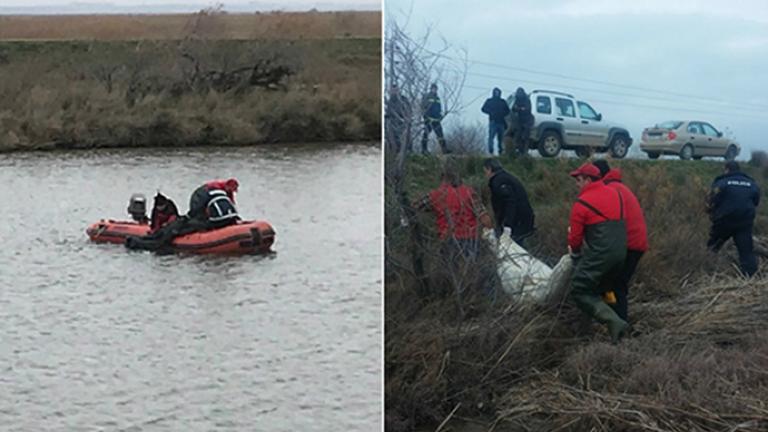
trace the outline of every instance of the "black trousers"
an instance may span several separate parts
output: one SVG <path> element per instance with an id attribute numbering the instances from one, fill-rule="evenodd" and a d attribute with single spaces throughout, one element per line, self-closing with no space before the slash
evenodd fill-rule
<path id="1" fill-rule="evenodd" d="M 757 272 L 757 260 L 754 254 L 752 234 L 753 228 L 753 220 L 748 222 L 738 223 L 726 223 L 715 221 L 711 227 L 709 239 L 707 243 L 708 249 L 714 252 L 719 251 L 726 242 L 732 237 L 738 252 L 740 267 L 743 274 L 751 277 Z"/>
<path id="2" fill-rule="evenodd" d="M 643 251 L 628 250 L 625 260 L 624 266 L 615 284 L 614 291 L 616 298 L 616 304 L 612 305 L 611 306 L 619 317 L 628 322 L 628 293 L 630 281 L 635 272 L 639 262 L 644 253 Z"/>
<path id="3" fill-rule="evenodd" d="M 422 149 L 422 153 L 427 154 L 428 150 L 427 146 L 429 134 L 433 131 L 437 137 L 439 143 L 444 153 L 448 153 L 448 151 L 441 124 L 440 120 L 425 120 L 424 125 L 424 130 L 421 143 Z"/>
<path id="4" fill-rule="evenodd" d="M 529 143 L 530 135 L 533 124 L 533 122 L 529 121 L 522 121 L 515 125 L 514 135 L 515 153 L 517 155 L 524 155 L 528 154 Z"/>

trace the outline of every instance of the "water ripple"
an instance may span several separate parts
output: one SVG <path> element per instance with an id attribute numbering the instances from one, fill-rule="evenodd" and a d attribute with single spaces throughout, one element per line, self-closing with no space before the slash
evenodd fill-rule
<path id="1" fill-rule="evenodd" d="M 380 430 L 381 411 L 380 246 L 381 176 L 378 150 L 362 146 L 333 146 L 323 150 L 309 145 L 235 149 L 126 150 L 17 154 L 0 159 L 0 199 L 17 208 L 0 227 L 0 319 L 4 324 L 0 354 L 0 423 L 6 431 L 151 431 L 268 430 L 273 431 Z M 87 243 L 83 229 L 101 217 L 123 218 L 129 195 L 141 191 L 150 198 L 159 187 L 185 210 L 189 194 L 202 180 L 235 175 L 240 180 L 239 211 L 246 217 L 268 219 L 277 229 L 276 254 L 264 257 L 223 258 L 129 253 L 119 246 Z"/>

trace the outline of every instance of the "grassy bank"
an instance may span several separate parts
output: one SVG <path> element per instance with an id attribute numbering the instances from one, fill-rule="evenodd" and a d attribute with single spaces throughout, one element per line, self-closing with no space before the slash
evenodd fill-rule
<path id="1" fill-rule="evenodd" d="M 424 214 L 417 223 L 427 231 L 424 260 L 428 291 L 417 281 L 411 259 L 413 226 L 403 227 L 391 189 L 386 195 L 387 260 L 385 294 L 385 402 L 388 431 L 407 431 L 425 427 L 433 429 L 445 419 L 482 421 L 484 430 L 663 430 L 667 431 L 718 430 L 764 430 L 768 425 L 764 402 L 768 396 L 768 328 L 768 282 L 761 276 L 748 282 L 739 277 L 734 267 L 735 250 L 730 246 L 716 257 L 704 251 L 709 225 L 704 209 L 704 196 L 712 179 L 722 171 L 722 162 L 640 161 L 610 161 L 624 172 L 625 183 L 634 190 L 645 210 L 651 249 L 642 259 L 630 292 L 630 317 L 633 322 L 633 335 L 618 346 L 611 346 L 602 326 L 585 324 L 579 312 L 568 303 L 554 308 L 515 303 L 503 297 L 491 305 L 475 278 L 464 278 L 462 296 L 452 295 L 457 279 L 437 256 L 431 217 Z M 575 159 L 504 161 L 505 167 L 521 179 L 529 191 L 539 230 L 528 245 L 532 253 L 550 264 L 566 252 L 567 217 L 577 189 L 567 173 L 583 161 Z M 438 184 L 440 162 L 435 158 L 414 157 L 407 162 L 406 191 L 413 199 Z M 465 182 L 474 186 L 488 199 L 480 158 L 466 156 L 459 161 Z M 768 211 L 763 204 L 756 222 L 755 235 L 768 234 Z M 764 168 L 745 166 L 747 171 L 768 188 Z"/>
<path id="2" fill-rule="evenodd" d="M 378 140 L 380 136 L 380 38 L 348 37 L 368 35 L 357 27 L 373 25 L 367 13 L 352 13 L 335 18 L 347 21 L 342 34 L 328 33 L 326 25 L 335 14 L 284 14 L 279 21 L 270 21 L 275 15 L 264 14 L 261 18 L 275 29 L 267 39 L 231 39 L 255 23 L 242 18 L 248 25 L 231 21 L 232 16 L 187 16 L 185 30 L 176 32 L 176 15 L 152 23 L 157 32 L 147 31 L 154 39 L 131 40 L 137 35 L 110 27 L 116 32 L 101 40 L 0 41 L 0 99 L 0 151 L 61 148 L 214 145 L 241 145 L 275 142 L 309 141 L 313 142 Z M 50 18 L 50 36 L 70 36 L 78 31 L 65 29 L 71 17 Z M 304 33 L 286 30 L 282 39 L 278 29 L 301 28 Z M 92 34 L 87 19 L 82 34 Z M 56 33 L 59 18 L 64 34 Z"/>

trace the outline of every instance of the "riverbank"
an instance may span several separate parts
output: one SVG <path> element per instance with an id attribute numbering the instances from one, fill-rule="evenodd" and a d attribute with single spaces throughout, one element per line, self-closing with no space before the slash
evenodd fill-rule
<path id="1" fill-rule="evenodd" d="M 716 257 L 704 250 L 710 222 L 703 210 L 704 195 L 712 179 L 722 172 L 722 161 L 609 161 L 624 172 L 624 182 L 634 190 L 645 210 L 651 248 L 641 260 L 630 294 L 630 315 L 634 332 L 618 346 L 611 346 L 602 326 L 585 324 L 570 302 L 556 308 L 520 304 L 503 297 L 491 304 L 471 272 L 461 273 L 438 259 L 432 215 L 421 215 L 414 221 L 426 236 L 421 250 L 413 239 L 414 225 L 402 226 L 400 212 L 389 183 L 386 190 L 385 405 L 388 431 L 434 430 L 440 424 L 462 431 L 461 421 L 476 420 L 487 425 L 484 430 L 699 430 L 727 429 L 740 425 L 750 431 L 768 427 L 760 406 L 748 401 L 765 401 L 768 378 L 762 372 L 768 365 L 765 323 L 768 281 L 761 276 L 749 281 L 740 278 L 734 266 L 735 249 L 730 244 Z M 520 178 L 529 193 L 536 215 L 538 233 L 526 243 L 531 253 L 550 264 L 565 253 L 568 214 L 577 189 L 567 173 L 584 161 L 577 159 L 528 159 L 513 161 L 503 160 L 506 168 Z M 440 162 L 436 157 L 416 157 L 408 159 L 405 187 L 409 199 L 415 199 L 439 184 Z M 488 194 L 480 157 L 464 157 L 457 162 L 465 182 L 477 188 L 488 204 Z M 768 210 L 761 206 L 754 231 L 757 236 L 768 234 Z M 743 163 L 744 169 L 760 183 L 768 183 L 766 169 Z M 417 277 L 413 251 L 421 251 L 424 280 Z M 483 254 L 481 264 L 494 259 Z"/>
<path id="2" fill-rule="evenodd" d="M 247 26 L 222 19 L 218 16 L 187 16 L 187 26 L 173 38 L 159 31 L 154 39 L 117 39 L 122 33 L 100 40 L 0 40 L 0 99 L 5 101 L 0 109 L 0 151 L 117 147 L 152 147 L 216 145 L 249 145 L 280 142 L 380 141 L 380 70 L 381 66 L 380 37 L 368 37 L 357 27 L 373 25 L 368 13 L 350 13 L 343 16 L 349 30 L 341 34 L 327 33 L 328 14 L 285 14 L 279 26 L 272 21 L 271 37 L 259 39 L 235 39 Z M 304 28 L 304 33 L 286 30 L 284 39 L 276 37 L 276 30 L 294 25 Z M 312 32 L 313 19 L 318 20 L 318 29 Z M 56 17 L 47 17 L 55 30 Z"/>

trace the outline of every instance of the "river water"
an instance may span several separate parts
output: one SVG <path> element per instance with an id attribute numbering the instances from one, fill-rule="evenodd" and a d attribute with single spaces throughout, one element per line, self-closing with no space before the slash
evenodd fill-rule
<path id="1" fill-rule="evenodd" d="M 372 431 L 381 429 L 381 151 L 371 145 L 293 145 L 226 149 L 110 150 L 0 155 L 0 200 L 5 218 L 0 227 L 0 387 L 0 429 L 14 431 L 223 431 L 227 430 L 304 431 Z M 87 225 L 103 217 L 124 219 L 130 194 L 141 191 L 150 199 L 158 187 L 186 212 L 191 191 L 208 179 L 232 177 L 239 178 L 238 209 L 244 219 L 266 219 L 276 228 L 274 255 L 234 257 L 160 256 L 147 252 L 130 252 L 120 245 L 90 244 L 84 232 Z"/>

